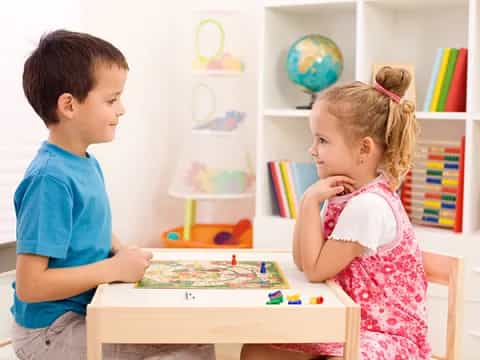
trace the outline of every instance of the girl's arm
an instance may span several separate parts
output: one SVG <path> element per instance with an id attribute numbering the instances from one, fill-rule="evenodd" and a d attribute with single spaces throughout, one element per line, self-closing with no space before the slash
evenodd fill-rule
<path id="1" fill-rule="evenodd" d="M 297 218 L 295 223 L 293 237 L 293 256 L 294 262 L 297 267 L 300 271 L 303 271 L 303 263 L 302 256 L 300 248 L 300 234 L 301 224 L 303 218 L 304 217 L 300 216 L 301 209 L 303 206 L 304 201 L 304 197 L 302 197 L 299 208 L 299 213 L 297 214 Z"/>
<path id="2" fill-rule="evenodd" d="M 309 275 L 317 266 L 319 256 L 324 243 L 323 225 L 320 217 L 319 202 L 313 197 L 306 194 L 305 200 L 302 202 L 297 221 L 301 219 L 301 222 L 296 230 L 298 231 L 298 242 L 299 252 L 303 255 L 301 258 L 301 266 L 307 277 L 310 279 Z"/>
<path id="3" fill-rule="evenodd" d="M 141 279 L 152 255 L 140 249 L 126 248 L 121 248 L 114 257 L 87 265 L 65 268 L 48 268 L 49 257 L 29 254 L 19 254 L 17 258 L 16 271 L 16 293 L 19 299 L 25 302 L 36 302 L 61 300 L 80 294 L 101 284 L 115 281 L 134 282 Z"/>
<path id="4" fill-rule="evenodd" d="M 298 218 L 297 238 L 296 239 L 299 253 L 302 255 L 302 267 L 307 277 L 310 281 L 317 282 L 323 281 L 334 276 L 344 268 L 357 256 L 363 253 L 364 249 L 360 244 L 351 242 L 326 241 L 324 236 L 319 204 L 333 196 L 342 192 L 346 189 L 350 191 L 352 182 L 351 179 L 341 176 L 336 176 L 321 180 L 308 189 L 305 194 Z"/>
<path id="5" fill-rule="evenodd" d="M 301 215 L 304 219 L 301 235 L 301 250 L 303 262 L 303 269 L 308 280 L 312 282 L 322 282 L 333 277 L 345 268 L 354 258 L 363 254 L 365 249 L 363 246 L 356 242 L 346 241 L 326 240 L 324 236 L 323 229 L 318 202 L 310 200 L 306 200 L 301 210 Z"/>

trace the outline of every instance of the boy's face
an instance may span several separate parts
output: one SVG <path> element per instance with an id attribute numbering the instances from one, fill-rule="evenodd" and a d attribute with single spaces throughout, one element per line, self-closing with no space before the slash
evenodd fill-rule
<path id="1" fill-rule="evenodd" d="M 86 146 L 97 143 L 109 142 L 114 139 L 116 127 L 119 121 L 119 117 L 126 113 L 120 98 L 126 81 L 127 71 L 115 65 L 110 66 L 100 64 L 96 66 L 95 74 L 96 84 L 93 89 L 89 92 L 85 100 L 81 103 L 77 103 L 74 118 L 75 127 L 81 137 L 82 141 Z"/>

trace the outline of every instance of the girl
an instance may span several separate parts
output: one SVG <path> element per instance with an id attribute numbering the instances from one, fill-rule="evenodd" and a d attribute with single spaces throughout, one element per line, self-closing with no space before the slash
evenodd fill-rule
<path id="1" fill-rule="evenodd" d="M 391 359 L 429 359 L 430 348 L 427 342 L 426 308 L 425 304 L 427 283 L 420 250 L 411 224 L 396 192 L 402 178 L 410 167 L 417 129 L 413 103 L 402 98 L 411 81 L 410 73 L 402 69 L 384 67 L 378 72 L 374 86 L 358 82 L 331 88 L 320 94 L 312 109 L 310 125 L 314 140 L 309 151 L 315 162 L 321 180 L 310 187 L 304 194 L 294 232 L 293 249 L 294 262 L 310 282 L 321 282 L 333 277 L 361 308 L 361 325 L 360 358 L 364 360 Z M 242 359 L 343 359 L 343 344 L 309 344 L 245 345 L 242 350 Z M 326 199 L 326 203 L 320 215 L 319 204 Z"/>

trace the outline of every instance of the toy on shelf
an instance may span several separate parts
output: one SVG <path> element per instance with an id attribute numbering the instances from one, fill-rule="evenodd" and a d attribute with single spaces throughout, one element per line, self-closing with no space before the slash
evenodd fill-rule
<path id="1" fill-rule="evenodd" d="M 401 200 L 412 222 L 423 225 L 439 227 L 451 229 L 455 232 L 462 232 L 463 212 L 463 189 L 465 146 L 465 136 L 460 141 L 456 142 L 426 140 L 418 142 L 415 151 L 413 168 L 406 176 L 401 189 Z"/>
<path id="2" fill-rule="evenodd" d="M 253 243 L 253 232 L 251 224 L 249 220 L 241 220 L 236 224 L 198 224 L 192 223 L 186 228 L 182 226 L 166 231 L 162 234 L 162 241 L 165 246 L 171 248 L 251 248 Z M 244 221 L 248 221 L 251 225 L 233 239 L 234 230 Z M 219 236 L 228 236 L 228 241 L 218 242 L 219 234 L 227 234 Z M 187 228 L 188 239 L 185 237 L 185 231 Z"/>
<path id="3" fill-rule="evenodd" d="M 343 70 L 343 57 L 342 53 L 334 41 L 327 37 L 317 34 L 310 34 L 302 37 L 293 43 L 287 54 L 286 69 L 289 79 L 294 83 L 302 88 L 306 92 L 311 95 L 311 101 L 309 105 L 305 106 L 298 106 L 297 109 L 311 109 L 314 101 L 315 94 L 337 82 Z"/>
<path id="4" fill-rule="evenodd" d="M 194 30 L 194 44 L 195 54 L 192 66 L 195 71 L 207 71 L 213 73 L 240 73 L 244 71 L 246 65 L 238 55 L 238 51 L 242 52 L 241 46 L 243 42 L 241 41 L 241 33 L 242 27 L 240 22 L 243 18 L 234 12 L 206 12 L 204 13 L 198 13 L 199 17 Z"/>
<path id="5" fill-rule="evenodd" d="M 244 69 L 242 45 L 244 41 L 241 23 L 242 17 L 234 12 L 212 11 L 195 12 L 195 22 L 194 41 L 195 57 L 192 65 L 196 79 L 192 85 L 192 127 L 183 140 L 177 165 L 168 192 L 170 196 L 184 199 L 185 203 L 184 225 L 162 233 L 163 244 L 168 247 L 206 247 L 241 248 L 252 247 L 252 223 L 246 219 L 233 224 L 216 223 L 196 224 L 197 201 L 239 200 L 253 197 L 255 180 L 254 168 L 244 143 L 244 125 L 247 113 L 244 111 L 243 92 L 241 88 L 242 78 L 238 76 L 209 76 L 222 74 L 239 75 L 243 73 Z M 196 74 L 201 73 L 201 81 Z"/>
<path id="6" fill-rule="evenodd" d="M 189 133 L 184 145 L 169 191 L 170 195 L 185 200 L 184 226 L 166 231 L 162 236 L 164 244 L 168 247 L 252 247 L 252 224 L 248 219 L 244 219 L 235 224 L 196 224 L 197 200 L 233 200 L 253 197 L 255 178 L 247 151 L 243 145 L 240 129 L 235 129 L 231 131 L 217 130 L 203 130 L 193 129 Z M 177 239 L 174 233 L 180 234 Z"/>

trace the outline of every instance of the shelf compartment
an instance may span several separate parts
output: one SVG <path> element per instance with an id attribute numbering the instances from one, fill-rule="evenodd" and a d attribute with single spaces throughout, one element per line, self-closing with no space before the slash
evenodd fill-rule
<path id="1" fill-rule="evenodd" d="M 361 81 L 371 81 L 373 65 L 377 63 L 410 64 L 414 66 L 415 72 L 416 103 L 418 109 L 423 109 L 425 98 L 430 80 L 433 66 L 438 48 L 452 47 L 459 48 L 469 46 L 469 5 L 467 1 L 442 1 L 439 7 L 436 1 L 417 2 L 409 1 L 381 1 L 359 3 L 361 8 L 359 21 L 360 35 L 358 55 L 361 66 L 358 76 Z M 444 28 L 448 23 L 448 31 Z"/>
<path id="2" fill-rule="evenodd" d="M 265 28 L 263 32 L 264 40 L 263 58 L 260 62 L 260 75 L 263 84 L 269 84 L 261 90 L 264 98 L 265 107 L 282 108 L 289 107 L 294 108 L 300 105 L 307 105 L 310 101 L 310 96 L 304 92 L 289 79 L 286 70 L 286 61 L 288 52 L 291 45 L 302 36 L 310 34 L 319 34 L 330 38 L 338 45 L 343 55 L 345 65 L 339 81 L 351 81 L 355 79 L 356 53 L 356 1 L 313 1 L 309 2 L 301 2 L 295 6 L 287 6 L 293 2 L 276 2 L 264 8 L 264 22 Z"/>

